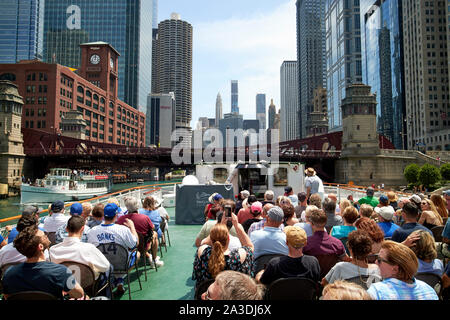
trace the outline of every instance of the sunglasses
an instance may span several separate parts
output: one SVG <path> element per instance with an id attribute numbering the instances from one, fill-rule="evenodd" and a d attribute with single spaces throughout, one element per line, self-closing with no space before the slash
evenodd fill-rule
<path id="1" fill-rule="evenodd" d="M 392 265 L 392 263 L 387 260 L 383 259 L 384 258 L 377 257 L 376 260 L 377 263 L 380 264 L 382 263 L 380 262 L 383 262 L 387 264 Z"/>

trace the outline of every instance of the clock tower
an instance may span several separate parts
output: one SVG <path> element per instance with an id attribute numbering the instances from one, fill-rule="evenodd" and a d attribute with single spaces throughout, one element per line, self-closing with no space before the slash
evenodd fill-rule
<path id="1" fill-rule="evenodd" d="M 79 71 L 80 76 L 102 89 L 108 92 L 113 99 L 117 98 L 118 94 L 118 58 L 120 55 L 110 44 L 103 42 L 94 42 L 90 43 L 81 44 L 81 67 Z"/>

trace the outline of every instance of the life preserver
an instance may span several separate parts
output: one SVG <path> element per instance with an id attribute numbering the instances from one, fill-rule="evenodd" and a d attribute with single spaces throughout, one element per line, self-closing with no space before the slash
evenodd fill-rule
<path id="1" fill-rule="evenodd" d="M 298 169 L 298 165 L 295 165 L 293 168 L 294 171 L 297 171 Z"/>

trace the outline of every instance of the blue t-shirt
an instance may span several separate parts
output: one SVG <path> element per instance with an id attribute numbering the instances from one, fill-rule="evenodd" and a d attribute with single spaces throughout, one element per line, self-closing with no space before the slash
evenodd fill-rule
<path id="1" fill-rule="evenodd" d="M 406 223 L 402 225 L 403 226 L 394 231 L 392 236 L 392 240 L 396 242 L 402 242 L 413 232 L 417 230 L 424 230 L 428 232 L 433 236 L 432 232 L 427 228 L 420 224 L 416 222 L 414 223 Z"/>
<path id="2" fill-rule="evenodd" d="M 417 272 L 420 273 L 427 272 L 436 274 L 441 277 L 443 277 L 442 276 L 444 272 L 444 267 L 442 261 L 438 259 L 434 259 L 432 262 L 428 263 L 420 259 L 418 259 L 419 264 Z"/>
<path id="3" fill-rule="evenodd" d="M 337 226 L 333 226 L 332 230 L 331 235 L 332 236 L 339 239 L 347 237 L 349 233 L 357 229 L 355 226 L 351 226 L 339 225 Z"/>
<path id="4" fill-rule="evenodd" d="M 162 220 L 158 210 L 154 210 L 150 211 L 145 209 L 139 209 L 138 213 L 146 215 L 149 217 L 153 224 L 157 233 L 159 238 L 163 237 L 162 236 L 162 232 L 160 228 L 160 224 Z"/>
<path id="5" fill-rule="evenodd" d="M 10 232 L 8 238 L 8 243 L 12 243 L 19 233 L 16 228 L 15 226 Z M 39 230 L 40 230 L 44 232 L 45 232 L 45 229 L 44 229 L 40 227 L 39 226 Z"/>
<path id="6" fill-rule="evenodd" d="M 3 280 L 3 292 L 6 294 L 10 294 L 25 291 L 43 291 L 52 294 L 57 297 L 62 297 L 62 291 L 68 292 L 74 288 L 76 284 L 75 278 L 70 270 L 66 266 L 46 261 L 45 262 L 31 263 L 23 263 L 10 267 L 5 273 Z"/>
<path id="7" fill-rule="evenodd" d="M 4 240 L 4 239 L 0 233 L 0 245 Z"/>
<path id="8" fill-rule="evenodd" d="M 382 230 L 384 234 L 384 237 L 392 237 L 394 231 L 401 227 L 392 222 L 379 222 L 378 225 Z"/>

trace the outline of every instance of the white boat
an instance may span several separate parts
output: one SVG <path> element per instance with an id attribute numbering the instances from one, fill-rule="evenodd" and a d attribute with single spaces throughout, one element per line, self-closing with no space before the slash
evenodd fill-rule
<path id="1" fill-rule="evenodd" d="M 86 174 L 74 174 L 71 169 L 57 168 L 52 168 L 49 173 L 42 179 L 37 179 L 34 184 L 30 184 L 22 183 L 21 188 L 21 204 L 34 203 L 50 203 L 58 200 L 65 201 L 76 201 L 95 197 L 110 193 L 112 186 L 112 180 L 108 175 Z"/>

